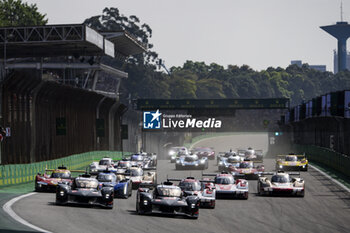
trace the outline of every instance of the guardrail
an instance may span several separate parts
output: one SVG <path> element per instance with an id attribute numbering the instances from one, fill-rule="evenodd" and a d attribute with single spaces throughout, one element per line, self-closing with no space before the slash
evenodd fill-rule
<path id="1" fill-rule="evenodd" d="M 350 157 L 346 155 L 336 152 L 327 148 L 315 146 L 313 145 L 304 145 L 294 144 L 293 147 L 294 151 L 298 153 L 305 153 L 309 161 L 323 164 L 349 177 L 350 177 Z"/>
<path id="2" fill-rule="evenodd" d="M 93 152 L 89 152 L 73 155 L 66 157 L 54 160 L 40 162 L 29 164 L 5 165 L 0 165 L 0 186 L 4 186 L 8 185 L 19 184 L 34 181 L 36 173 L 44 173 L 46 169 L 54 169 L 62 165 L 66 166 L 70 170 L 82 168 L 87 166 L 94 161 L 99 160 L 104 157 L 110 157 L 114 160 L 119 160 L 122 158 L 123 152 L 113 151 L 97 151 Z M 128 154 L 125 151 L 124 154 Z"/>

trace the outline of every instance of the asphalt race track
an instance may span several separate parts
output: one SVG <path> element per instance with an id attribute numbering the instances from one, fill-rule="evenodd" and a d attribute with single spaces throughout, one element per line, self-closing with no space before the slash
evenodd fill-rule
<path id="1" fill-rule="evenodd" d="M 135 213 L 135 190 L 132 197 L 128 199 L 115 199 L 113 210 L 85 207 L 58 206 L 54 204 L 56 194 L 39 193 L 23 199 L 14 204 L 13 209 L 18 215 L 32 224 L 52 232 L 95 232 L 119 232 L 123 233 L 132 232 L 150 232 L 154 233 L 187 232 L 274 232 L 350 232 L 350 194 L 342 189 L 313 169 L 301 174 L 306 183 L 306 193 L 304 198 L 284 197 L 261 197 L 256 195 L 256 181 L 249 181 L 249 200 L 217 200 L 216 209 L 201 209 L 199 219 L 195 220 L 160 216 L 140 216 Z M 214 147 L 216 152 L 250 146 L 266 151 L 267 145 L 267 136 L 263 134 L 252 135 L 244 134 L 245 135 L 224 136 L 201 141 L 196 145 L 210 146 Z M 201 171 L 175 171 L 175 165 L 166 160 L 160 160 L 158 164 L 158 182 L 163 181 L 167 176 L 180 178 L 190 175 L 200 177 Z M 266 171 L 274 169 L 274 160 L 265 158 Z M 207 172 L 217 172 L 216 160 L 211 160 Z"/>

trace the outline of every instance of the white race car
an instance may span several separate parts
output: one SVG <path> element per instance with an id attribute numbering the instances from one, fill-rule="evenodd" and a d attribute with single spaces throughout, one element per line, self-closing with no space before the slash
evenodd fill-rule
<path id="1" fill-rule="evenodd" d="M 298 177 L 292 177 L 289 175 L 300 175 L 300 173 L 287 173 L 283 171 L 279 171 L 275 173 L 263 173 L 263 175 L 266 175 L 273 174 L 270 180 L 266 177 L 260 177 L 258 181 L 258 185 L 257 189 L 259 195 L 280 195 L 297 196 L 304 197 L 305 193 L 305 186 L 304 181 L 302 178 Z"/>
<path id="2" fill-rule="evenodd" d="M 125 171 L 125 179 L 130 179 L 132 182 L 132 188 L 135 189 L 139 188 L 140 186 L 145 187 L 154 188 L 152 187 L 156 186 L 156 172 L 152 172 L 150 171 L 144 172 L 142 168 L 138 167 L 131 167 Z"/>
<path id="3" fill-rule="evenodd" d="M 113 171 L 113 172 L 117 172 L 117 170 L 118 169 L 114 168 L 114 163 L 112 159 L 108 157 L 104 157 L 106 158 L 102 158 L 99 162 L 94 162 L 89 165 L 89 173 L 92 175 L 97 175 L 97 174 L 106 170 Z"/>
<path id="4" fill-rule="evenodd" d="M 227 172 L 223 172 L 219 174 L 213 174 L 211 173 L 207 174 L 203 173 L 203 176 L 215 176 L 213 183 L 215 184 L 216 192 L 216 198 L 221 198 L 219 197 L 228 198 L 237 198 L 248 199 L 249 189 L 248 181 L 244 179 L 237 179 L 235 180 L 232 174 L 228 174 Z"/>

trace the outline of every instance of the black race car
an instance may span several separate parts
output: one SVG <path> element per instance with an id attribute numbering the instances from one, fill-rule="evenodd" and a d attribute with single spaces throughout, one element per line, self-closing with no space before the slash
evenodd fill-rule
<path id="1" fill-rule="evenodd" d="M 192 196 L 192 195 L 184 197 L 182 191 L 179 187 L 174 185 L 170 182 L 164 182 L 163 184 L 157 185 L 152 194 L 148 188 L 139 188 L 137 193 L 136 210 L 137 214 L 158 214 L 175 215 L 184 216 L 190 218 L 197 219 L 199 215 L 199 210 L 200 200 L 198 196 Z"/>
<path id="2" fill-rule="evenodd" d="M 92 205 L 100 206 L 105 208 L 112 209 L 113 207 L 114 191 L 114 187 L 109 187 L 99 186 L 99 182 L 94 178 L 92 178 L 88 175 L 84 175 L 74 179 L 71 185 L 67 183 L 63 183 L 58 185 L 56 192 L 56 204 L 59 205 L 73 204 Z"/>

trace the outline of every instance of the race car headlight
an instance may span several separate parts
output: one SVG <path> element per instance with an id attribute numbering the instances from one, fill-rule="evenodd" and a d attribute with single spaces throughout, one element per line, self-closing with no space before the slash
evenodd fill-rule
<path id="1" fill-rule="evenodd" d="M 201 164 L 205 163 L 205 160 L 201 160 L 200 163 L 203 163 Z"/>
<path id="2" fill-rule="evenodd" d="M 304 168 L 305 168 L 305 165 L 301 166 Z"/>
<path id="3" fill-rule="evenodd" d="M 191 205 L 191 208 L 195 208 L 196 206 L 195 202 L 194 204 L 193 202 Z"/>
<path id="4" fill-rule="evenodd" d="M 148 205 L 148 201 L 146 200 L 144 200 L 143 203 L 144 205 Z"/>
<path id="5" fill-rule="evenodd" d="M 60 196 L 64 196 L 65 192 L 64 194 L 64 191 L 60 191 Z"/>
<path id="6" fill-rule="evenodd" d="M 176 163 L 180 163 L 180 160 L 176 160 Z"/>
<path id="7" fill-rule="evenodd" d="M 282 169 L 283 167 L 283 165 L 281 165 L 278 167 Z"/>
<path id="8" fill-rule="evenodd" d="M 198 166 L 198 163 L 196 163 L 195 166 Z"/>
<path id="9" fill-rule="evenodd" d="M 221 161 L 220 160 L 219 165 L 223 165 L 223 162 Z"/>
<path id="10" fill-rule="evenodd" d="M 108 194 L 105 194 L 105 198 L 108 199 L 110 198 L 110 194 L 106 193 Z"/>
<path id="11" fill-rule="evenodd" d="M 169 155 L 172 156 L 175 154 L 175 151 L 169 151 Z"/>

